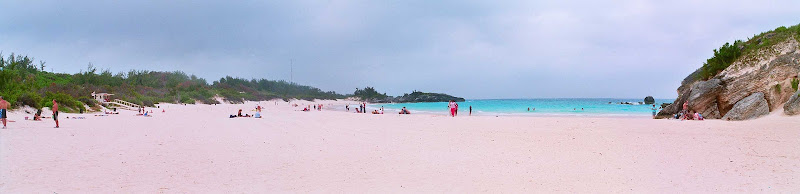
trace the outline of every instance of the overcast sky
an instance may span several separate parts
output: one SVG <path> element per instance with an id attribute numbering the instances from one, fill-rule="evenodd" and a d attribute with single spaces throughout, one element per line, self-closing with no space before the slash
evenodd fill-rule
<path id="1" fill-rule="evenodd" d="M 623 0 L 615 1 L 473 1 L 469 0 L 447 1 L 389 0 L 385 1 L 333 0 L 252 1 L 156 0 L 117 1 L 47 0 L 2 0 L 0 5 L 0 48 L 6 56 L 12 52 L 45 61 L 54 72 L 76 73 L 92 63 L 99 68 L 119 72 L 133 69 L 169 71 L 179 70 L 213 81 L 225 76 L 290 80 L 290 61 L 293 60 L 293 82 L 343 93 L 351 93 L 357 88 L 371 86 L 390 95 L 401 95 L 415 90 L 447 93 L 468 98 L 622 97 L 640 98 L 650 95 L 660 98 L 675 98 L 680 81 L 712 55 L 712 50 L 727 42 L 751 37 L 760 32 L 800 23 L 800 0 L 759 1 L 727 0 L 700 1 L 694 0 L 658 1 Z"/>

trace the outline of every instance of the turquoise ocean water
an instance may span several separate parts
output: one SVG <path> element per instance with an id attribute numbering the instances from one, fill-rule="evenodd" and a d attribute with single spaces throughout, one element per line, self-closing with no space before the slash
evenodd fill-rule
<path id="1" fill-rule="evenodd" d="M 589 98 L 553 98 L 551 99 L 501 99 L 467 100 L 464 102 L 459 102 L 459 116 L 464 116 L 469 114 L 469 107 L 472 106 L 473 110 L 473 115 L 509 115 L 532 116 L 645 116 L 649 116 L 652 112 L 652 105 L 637 104 L 644 99 Z M 368 105 L 370 110 L 384 107 L 386 114 L 399 112 L 403 107 L 407 107 L 412 113 L 433 114 L 440 114 L 445 115 L 450 113 L 447 107 L 447 102 L 435 102 L 433 103 L 402 103 L 372 104 Z M 662 103 L 671 103 L 675 99 L 656 99 L 657 108 Z M 619 102 L 628 102 L 633 103 L 636 105 L 622 104 Z M 531 107 L 531 111 L 527 110 Z"/>

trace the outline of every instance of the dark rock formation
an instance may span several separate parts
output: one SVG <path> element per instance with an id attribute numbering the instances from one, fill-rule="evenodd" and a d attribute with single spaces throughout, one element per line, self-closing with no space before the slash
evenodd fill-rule
<path id="1" fill-rule="evenodd" d="M 737 102 L 725 115 L 722 119 L 725 120 L 745 120 L 754 119 L 769 114 L 769 105 L 763 93 L 757 92 L 759 93 L 754 93 L 743 99 Z"/>
<path id="2" fill-rule="evenodd" d="M 371 103 L 404 103 L 425 102 L 448 102 L 451 100 L 458 102 L 463 102 L 466 100 L 460 97 L 455 97 L 450 95 L 438 93 L 427 93 L 415 91 L 410 94 L 406 94 L 402 96 L 395 97 L 387 96 L 388 97 L 377 99 L 379 98 L 368 99 L 367 101 Z"/>
<path id="3" fill-rule="evenodd" d="M 648 96 L 644 99 L 644 103 L 649 105 L 651 104 L 655 104 L 655 100 L 652 96 Z"/>
<path id="4" fill-rule="evenodd" d="M 796 115 L 800 114 L 800 90 L 796 91 L 785 104 L 784 107 L 784 113 L 787 115 Z"/>
<path id="5" fill-rule="evenodd" d="M 396 97 L 391 101 L 396 103 L 417 102 L 448 102 L 451 100 L 458 102 L 462 102 L 466 100 L 464 98 L 456 97 L 450 95 L 438 93 L 427 93 L 416 91 L 410 94 L 406 94 L 402 96 Z"/>

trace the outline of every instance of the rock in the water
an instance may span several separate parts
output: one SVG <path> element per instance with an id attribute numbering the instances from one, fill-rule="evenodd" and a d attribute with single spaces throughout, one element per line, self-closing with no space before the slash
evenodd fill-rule
<path id="1" fill-rule="evenodd" d="M 647 96 L 644 100 L 644 103 L 650 105 L 650 104 L 654 104 L 655 103 L 655 99 L 651 96 Z"/>
<path id="2" fill-rule="evenodd" d="M 765 98 L 764 94 L 760 92 L 751 94 L 751 95 L 737 102 L 730 111 L 728 111 L 722 119 L 725 120 L 745 120 L 754 119 L 769 114 L 769 105 Z"/>
<path id="3" fill-rule="evenodd" d="M 784 105 L 784 113 L 787 115 L 796 115 L 800 114 L 800 90 L 798 90 Z"/>
<path id="4" fill-rule="evenodd" d="M 690 109 L 696 112 L 703 114 L 705 118 L 714 119 L 720 119 L 719 110 L 717 102 L 717 97 L 722 91 L 722 81 L 718 79 L 711 79 L 707 81 L 700 81 L 696 83 L 691 87 L 690 94 L 688 98 L 689 105 Z"/>

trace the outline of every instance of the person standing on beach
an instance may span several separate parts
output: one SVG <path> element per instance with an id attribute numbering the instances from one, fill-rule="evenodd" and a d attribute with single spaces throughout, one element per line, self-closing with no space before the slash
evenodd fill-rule
<path id="1" fill-rule="evenodd" d="M 60 128 L 58 118 L 58 104 L 54 98 L 53 100 L 53 105 L 52 109 L 53 113 L 53 118 L 55 122 L 56 125 L 55 128 Z"/>
<path id="2" fill-rule="evenodd" d="M 652 112 L 652 116 L 654 120 L 655 119 L 657 114 L 657 110 L 660 108 L 656 108 L 656 106 L 654 103 L 652 109 L 651 107 Z"/>
<path id="3" fill-rule="evenodd" d="M 2 129 L 6 129 L 7 121 L 7 110 L 10 105 L 9 104 L 6 100 L 5 101 L 1 95 L 0 98 L 0 120 L 2 120 L 3 125 Z"/>
<path id="4" fill-rule="evenodd" d="M 455 106 L 455 114 L 457 117 L 458 109 L 458 104 L 456 101 Z"/>
<path id="5" fill-rule="evenodd" d="M 451 99 L 448 105 L 448 107 L 450 110 L 451 117 L 455 117 L 456 106 L 454 101 L 452 100 Z"/>
<path id="6" fill-rule="evenodd" d="M 472 106 L 469 106 L 469 116 L 471 116 L 472 110 Z"/>

